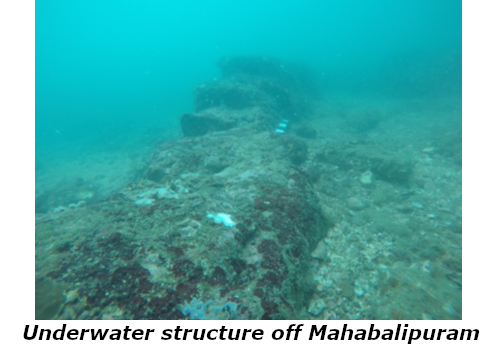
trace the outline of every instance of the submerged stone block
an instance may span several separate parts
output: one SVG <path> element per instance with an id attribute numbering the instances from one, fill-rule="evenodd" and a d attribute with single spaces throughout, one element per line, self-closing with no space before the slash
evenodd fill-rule
<path id="1" fill-rule="evenodd" d="M 273 100 L 263 92 L 259 90 L 257 86 L 251 83 L 232 79 L 224 81 L 203 84 L 195 88 L 194 97 L 194 108 L 195 112 L 203 111 L 209 108 L 218 107 L 222 107 L 239 110 L 269 103 Z"/>
<path id="2" fill-rule="evenodd" d="M 195 92 L 196 112 L 181 115 L 181 127 L 186 139 L 166 142 L 154 151 L 144 177 L 124 188 L 118 196 L 107 197 L 92 206 L 76 208 L 73 216 L 67 215 L 58 220 L 59 230 L 77 234 L 77 249 L 65 249 L 59 256 L 40 259 L 41 269 L 59 282 L 85 296 L 85 307 L 97 311 L 83 315 L 87 318 L 107 318 L 107 310 L 118 308 L 123 311 L 118 317 L 124 319 L 178 319 L 201 318 L 242 319 L 299 319 L 307 309 L 314 287 L 310 274 L 311 253 L 326 233 L 326 226 L 316 197 L 306 175 L 297 167 L 307 160 L 307 143 L 296 136 L 271 134 L 285 114 L 300 113 L 302 97 L 285 69 L 273 60 L 240 58 L 225 64 L 223 82 L 202 85 Z M 50 240 L 48 224 L 37 224 L 37 233 Z M 37 254 L 44 255 L 43 245 L 38 245 Z"/>
<path id="3" fill-rule="evenodd" d="M 226 122 L 214 116 L 206 115 L 187 114 L 183 114 L 181 118 L 181 126 L 184 136 L 190 137 L 197 136 L 202 136 L 212 131 L 220 131 L 229 129 L 236 124 L 234 123 Z"/>

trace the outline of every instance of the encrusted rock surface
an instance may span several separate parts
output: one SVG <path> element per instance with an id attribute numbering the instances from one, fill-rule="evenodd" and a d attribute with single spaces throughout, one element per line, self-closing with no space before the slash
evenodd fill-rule
<path id="1" fill-rule="evenodd" d="M 437 105 L 400 115 L 412 106 L 405 101 L 334 100 L 315 105 L 314 119 L 304 118 L 311 112 L 303 78 L 277 60 L 261 57 L 232 58 L 221 60 L 222 81 L 200 86 L 195 92 L 195 112 L 180 117 L 185 138 L 165 142 L 155 148 L 142 174 L 118 191 L 90 197 L 91 184 L 73 185 L 84 197 L 61 196 L 68 191 L 46 192 L 36 204 L 36 279 L 53 292 L 52 304 L 43 317 L 65 319 L 461 319 L 462 262 L 461 257 L 461 163 L 459 118 L 446 110 L 436 118 Z M 206 214 L 230 214 L 235 226 L 217 223 Z M 284 134 L 274 131 L 284 118 L 291 120 Z M 269 86 L 280 88 L 286 98 L 276 98 Z"/>
<path id="2" fill-rule="evenodd" d="M 117 316 L 124 319 L 177 319 L 201 317 L 201 310 L 191 312 L 195 303 L 212 317 L 252 319 L 298 319 L 307 307 L 314 284 L 309 277 L 311 252 L 326 232 L 318 201 L 305 175 L 296 165 L 305 162 L 308 150 L 304 142 L 292 136 L 276 135 L 273 130 L 274 122 L 280 118 L 258 98 L 248 104 L 233 104 L 238 87 L 233 83 L 199 88 L 195 95 L 199 106 L 201 97 L 209 95 L 212 101 L 217 93 L 222 98 L 196 114 L 182 115 L 181 123 L 186 139 L 166 142 L 154 151 L 143 180 L 129 185 L 120 192 L 94 203 L 59 215 L 37 225 L 38 242 L 46 241 L 51 234 L 64 235 L 67 242 L 64 248 L 46 247 L 37 249 L 39 273 L 50 277 L 78 293 L 78 298 L 72 298 L 66 309 L 78 304 L 80 309 L 101 310 L 85 314 L 86 318 Z M 207 218 L 208 213 L 229 213 L 237 226 L 227 227 Z M 59 249 L 50 260 L 44 255 L 47 249 Z M 263 77 L 255 77 L 249 86 L 256 90 L 255 80 Z M 274 99 L 262 92 L 271 103 Z M 110 307 L 121 311 L 109 312 Z M 71 311 L 62 312 L 67 318 Z"/>

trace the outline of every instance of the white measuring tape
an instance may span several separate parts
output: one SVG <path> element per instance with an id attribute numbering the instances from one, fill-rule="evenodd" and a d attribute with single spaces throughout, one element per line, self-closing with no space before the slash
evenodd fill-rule
<path id="1" fill-rule="evenodd" d="M 278 133 L 283 133 L 285 132 L 288 125 L 289 121 L 288 119 L 283 119 L 275 130 Z"/>

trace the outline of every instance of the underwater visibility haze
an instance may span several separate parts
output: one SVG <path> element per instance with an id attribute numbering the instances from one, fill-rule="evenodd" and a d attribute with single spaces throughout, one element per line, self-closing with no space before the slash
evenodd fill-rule
<path id="1" fill-rule="evenodd" d="M 449 0 L 429 1 L 362 0 L 348 1 L 157 1 L 80 1 L 44 0 L 36 1 L 36 126 L 35 131 L 36 319 L 462 319 L 462 2 Z"/>

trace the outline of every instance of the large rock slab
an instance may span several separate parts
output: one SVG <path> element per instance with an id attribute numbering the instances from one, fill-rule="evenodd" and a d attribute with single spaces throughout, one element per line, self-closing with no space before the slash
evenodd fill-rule
<path id="1" fill-rule="evenodd" d="M 296 166 L 308 159 L 307 147 L 303 141 L 291 135 L 275 133 L 275 123 L 283 117 L 278 111 L 295 110 L 295 106 L 284 99 L 283 77 L 265 73 L 257 76 L 227 80 L 219 84 L 199 87 L 195 95 L 197 113 L 183 115 L 180 122 L 186 139 L 166 142 L 155 150 L 142 180 L 130 184 L 121 191 L 103 199 L 62 212 L 46 214 L 37 221 L 37 273 L 65 286 L 66 304 L 57 319 L 295 319 L 305 317 L 314 286 L 310 276 L 311 253 L 325 234 L 326 226 L 316 197 L 305 174 Z M 277 97 L 277 90 L 266 90 L 265 86 L 281 89 Z"/>

